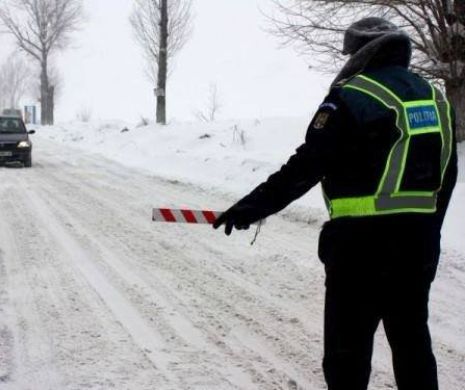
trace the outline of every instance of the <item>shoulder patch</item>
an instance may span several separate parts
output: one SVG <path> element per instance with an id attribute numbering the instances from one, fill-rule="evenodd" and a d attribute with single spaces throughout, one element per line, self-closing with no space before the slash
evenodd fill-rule
<path id="1" fill-rule="evenodd" d="M 323 112 L 319 112 L 316 116 L 312 127 L 315 129 L 320 130 L 324 128 L 330 117 L 330 113 L 326 111 L 321 111 Z"/>

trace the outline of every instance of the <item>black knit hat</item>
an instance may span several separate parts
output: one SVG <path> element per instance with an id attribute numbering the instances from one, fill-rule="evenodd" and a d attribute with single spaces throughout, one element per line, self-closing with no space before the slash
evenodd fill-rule
<path id="1" fill-rule="evenodd" d="M 364 46 L 371 41 L 391 33 L 400 31 L 398 27 L 390 22 L 384 19 L 376 17 L 367 17 L 351 25 L 347 30 L 344 37 L 343 55 L 353 55 Z"/>

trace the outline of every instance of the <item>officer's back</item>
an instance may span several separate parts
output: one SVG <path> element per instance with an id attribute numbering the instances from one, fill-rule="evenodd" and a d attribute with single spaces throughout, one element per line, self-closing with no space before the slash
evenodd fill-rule
<path id="1" fill-rule="evenodd" d="M 373 96 L 356 88 L 350 88 L 352 77 L 337 83 L 326 100 L 337 103 L 340 127 L 334 130 L 337 134 L 331 138 L 335 145 L 327 173 L 322 181 L 327 198 L 335 199 L 346 198 L 361 198 L 375 195 L 379 189 L 389 161 L 392 156 L 394 145 L 402 139 L 402 131 L 399 127 L 398 120 L 399 113 L 392 107 L 388 107 Z M 345 234 L 348 228 L 359 230 L 364 237 L 365 246 L 374 240 L 380 245 L 377 238 L 384 242 L 384 246 L 388 246 L 397 240 L 397 247 L 402 245 L 400 237 L 408 236 L 410 240 L 422 235 L 427 240 L 428 231 L 434 230 L 434 237 L 440 231 L 456 178 L 456 163 L 455 140 L 451 139 L 448 161 L 449 170 L 442 172 L 441 157 L 445 140 L 442 132 L 419 131 L 417 136 L 408 137 L 398 168 L 406 170 L 399 178 L 397 191 L 407 193 L 438 191 L 435 211 L 429 210 L 422 212 L 403 210 L 393 210 L 393 213 L 380 213 L 376 215 L 350 215 L 334 218 L 325 225 L 322 239 L 323 247 L 327 236 L 331 236 L 329 246 L 337 246 L 336 235 L 338 231 Z M 388 49 L 361 73 L 355 76 L 371 79 L 393 93 L 404 102 L 426 102 L 434 100 L 435 90 L 428 81 L 408 69 L 402 54 L 397 51 L 392 53 Z M 428 117 L 429 112 L 411 109 L 406 116 L 412 126 L 421 125 L 422 120 L 428 127 L 437 119 L 437 125 L 447 126 L 436 111 L 437 118 Z M 451 126 L 454 130 L 453 113 L 451 109 Z M 440 246 L 437 239 L 434 245 Z M 413 229 L 419 234 L 412 234 Z"/>

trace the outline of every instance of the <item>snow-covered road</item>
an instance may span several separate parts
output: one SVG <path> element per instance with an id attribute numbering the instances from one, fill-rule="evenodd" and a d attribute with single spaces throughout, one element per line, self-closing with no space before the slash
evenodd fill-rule
<path id="1" fill-rule="evenodd" d="M 256 246 L 249 246 L 254 232 L 237 233 L 228 238 L 206 226 L 164 225 L 151 223 L 151 207 L 156 206 L 183 206 L 222 209 L 234 201 L 227 196 L 137 172 L 100 157 L 65 148 L 43 139 L 37 141 L 33 169 L 0 169 L 0 390 L 123 389 L 140 390 L 235 389 L 254 390 L 299 389 L 312 390 L 325 389 L 321 368 L 324 273 L 316 255 L 317 241 L 321 219 L 318 214 L 310 225 L 274 216 L 263 229 Z M 465 293 L 465 260 L 459 252 L 445 248 L 443 261 L 432 297 L 432 324 L 443 390 L 461 390 L 465 381 L 465 316 L 463 308 Z M 373 390 L 394 388 L 388 348 L 380 330 L 374 358 Z"/>

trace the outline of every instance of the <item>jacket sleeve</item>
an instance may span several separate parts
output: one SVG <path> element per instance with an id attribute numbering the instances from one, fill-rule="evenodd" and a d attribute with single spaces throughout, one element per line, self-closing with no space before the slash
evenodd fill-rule
<path id="1" fill-rule="evenodd" d="M 456 139 L 456 126 L 455 115 L 453 112 L 453 133 L 452 152 L 450 160 L 444 177 L 442 186 L 440 191 L 438 195 L 437 208 L 438 225 L 441 229 L 452 195 L 453 191 L 457 182 L 458 170 L 457 142 Z"/>
<path id="2" fill-rule="evenodd" d="M 248 195 L 238 202 L 237 206 L 244 210 L 249 210 L 251 214 L 251 221 L 256 221 L 278 212 L 303 195 L 319 182 L 321 181 L 330 168 L 338 140 L 338 135 L 342 127 L 347 127 L 347 111 L 338 97 L 338 93 L 330 93 L 318 110 L 308 128 L 305 141 L 296 151 L 296 152 L 280 170 L 273 174 L 263 183 L 256 188 Z"/>

